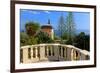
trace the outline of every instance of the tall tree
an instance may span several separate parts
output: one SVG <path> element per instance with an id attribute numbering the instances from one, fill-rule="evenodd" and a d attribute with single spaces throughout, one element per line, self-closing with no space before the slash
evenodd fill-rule
<path id="1" fill-rule="evenodd" d="M 62 36 L 65 32 L 65 21 L 62 13 L 59 19 L 58 28 L 58 29 L 60 36 L 61 40 L 62 38 Z"/>
<path id="2" fill-rule="evenodd" d="M 66 26 L 67 31 L 66 31 L 68 35 L 67 34 L 68 40 L 70 43 L 71 44 L 73 44 L 74 40 L 75 33 L 76 29 L 75 26 L 74 17 L 72 12 L 69 12 L 67 17 Z"/>

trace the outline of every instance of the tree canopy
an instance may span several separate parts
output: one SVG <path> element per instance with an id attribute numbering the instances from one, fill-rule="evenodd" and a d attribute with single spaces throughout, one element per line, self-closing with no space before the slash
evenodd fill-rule
<path id="1" fill-rule="evenodd" d="M 64 34 L 66 30 L 65 27 L 66 29 L 65 22 L 63 15 L 62 14 L 59 18 L 58 26 L 58 30 L 61 38 L 62 40 L 62 37 Z"/>
<path id="2" fill-rule="evenodd" d="M 68 41 L 71 41 L 73 45 L 75 34 L 76 29 L 75 26 L 74 17 L 72 12 L 69 12 L 66 20 L 66 26 L 67 32 L 66 30 L 67 33 Z"/>
<path id="3" fill-rule="evenodd" d="M 36 32 L 36 31 L 40 29 L 40 27 L 39 23 L 33 22 L 28 22 L 28 24 L 27 22 L 25 26 L 26 30 L 26 33 L 30 36 L 34 36 Z"/>
<path id="4" fill-rule="evenodd" d="M 89 46 L 90 42 L 90 38 L 88 34 L 87 36 L 84 32 L 81 32 L 80 34 L 76 36 L 75 40 L 76 44 L 75 46 L 81 49 L 84 49 L 89 51 L 90 49 L 89 50 L 90 46 L 89 48 L 90 44 Z"/>
<path id="5" fill-rule="evenodd" d="M 49 43 L 53 42 L 53 41 L 46 32 L 39 31 L 36 35 L 37 36 L 34 36 L 38 38 L 37 42 L 40 43 Z"/>

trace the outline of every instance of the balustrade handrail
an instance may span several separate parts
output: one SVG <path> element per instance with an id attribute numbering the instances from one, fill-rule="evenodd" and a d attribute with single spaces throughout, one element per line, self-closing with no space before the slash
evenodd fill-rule
<path id="1" fill-rule="evenodd" d="M 74 50 L 78 51 L 83 54 L 86 55 L 90 56 L 90 52 L 86 50 L 83 50 L 72 45 L 59 44 L 52 43 L 50 44 L 42 44 L 30 45 L 22 46 L 21 49 L 23 49 L 33 47 L 48 46 L 57 46 L 66 47 L 70 49 L 74 49 Z"/>

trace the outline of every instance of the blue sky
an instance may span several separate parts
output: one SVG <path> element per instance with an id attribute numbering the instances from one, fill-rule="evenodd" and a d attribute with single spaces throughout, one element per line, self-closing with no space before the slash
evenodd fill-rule
<path id="1" fill-rule="evenodd" d="M 64 18 L 65 18 L 65 20 L 68 14 L 68 12 L 60 11 L 51 11 L 45 10 L 47 11 L 39 10 L 35 10 L 21 9 L 20 12 L 20 29 L 23 30 L 25 29 L 25 23 L 28 22 L 32 21 L 40 23 L 42 25 L 46 25 L 48 21 L 49 18 L 51 22 L 51 26 L 52 25 L 54 29 L 57 29 L 59 17 L 61 16 L 62 13 Z M 90 30 L 90 13 L 86 12 L 73 12 L 75 25 L 77 30 Z"/>

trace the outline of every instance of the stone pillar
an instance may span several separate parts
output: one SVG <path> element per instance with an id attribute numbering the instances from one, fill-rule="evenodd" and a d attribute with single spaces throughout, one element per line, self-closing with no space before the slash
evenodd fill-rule
<path id="1" fill-rule="evenodd" d="M 54 60 L 60 60 L 59 49 L 59 48 L 56 44 L 53 49 L 54 49 Z"/>
<path id="2" fill-rule="evenodd" d="M 72 49 L 71 56 L 71 60 L 79 60 L 79 51 L 78 51 L 74 49 Z"/>
<path id="3" fill-rule="evenodd" d="M 81 59 L 84 60 L 89 60 L 90 59 L 90 55 L 88 51 L 84 50 L 82 50 L 81 55 Z"/>
<path id="4" fill-rule="evenodd" d="M 71 54 L 72 48 L 67 47 L 67 61 L 71 61 Z"/>
<path id="5" fill-rule="evenodd" d="M 80 55 L 80 60 L 86 60 L 86 55 L 82 53 Z"/>
<path id="6" fill-rule="evenodd" d="M 33 47 L 31 47 L 31 59 L 33 59 Z"/>
<path id="7" fill-rule="evenodd" d="M 61 59 L 63 56 L 63 48 L 61 46 Z"/>
<path id="8" fill-rule="evenodd" d="M 75 60 L 76 56 L 75 54 L 75 50 L 73 48 L 71 51 L 71 60 Z"/>
<path id="9" fill-rule="evenodd" d="M 64 46 L 64 61 L 66 58 L 66 48 Z"/>
<path id="10" fill-rule="evenodd" d="M 46 50 L 45 46 L 40 46 L 40 59 L 41 61 L 46 59 L 45 52 L 45 48 Z"/>
<path id="11" fill-rule="evenodd" d="M 35 47 L 35 53 L 36 51 L 35 55 L 36 53 L 36 59 L 38 56 L 38 49 L 39 48 Z"/>
<path id="12" fill-rule="evenodd" d="M 28 52 L 28 48 L 23 48 L 23 63 L 29 63 Z"/>

